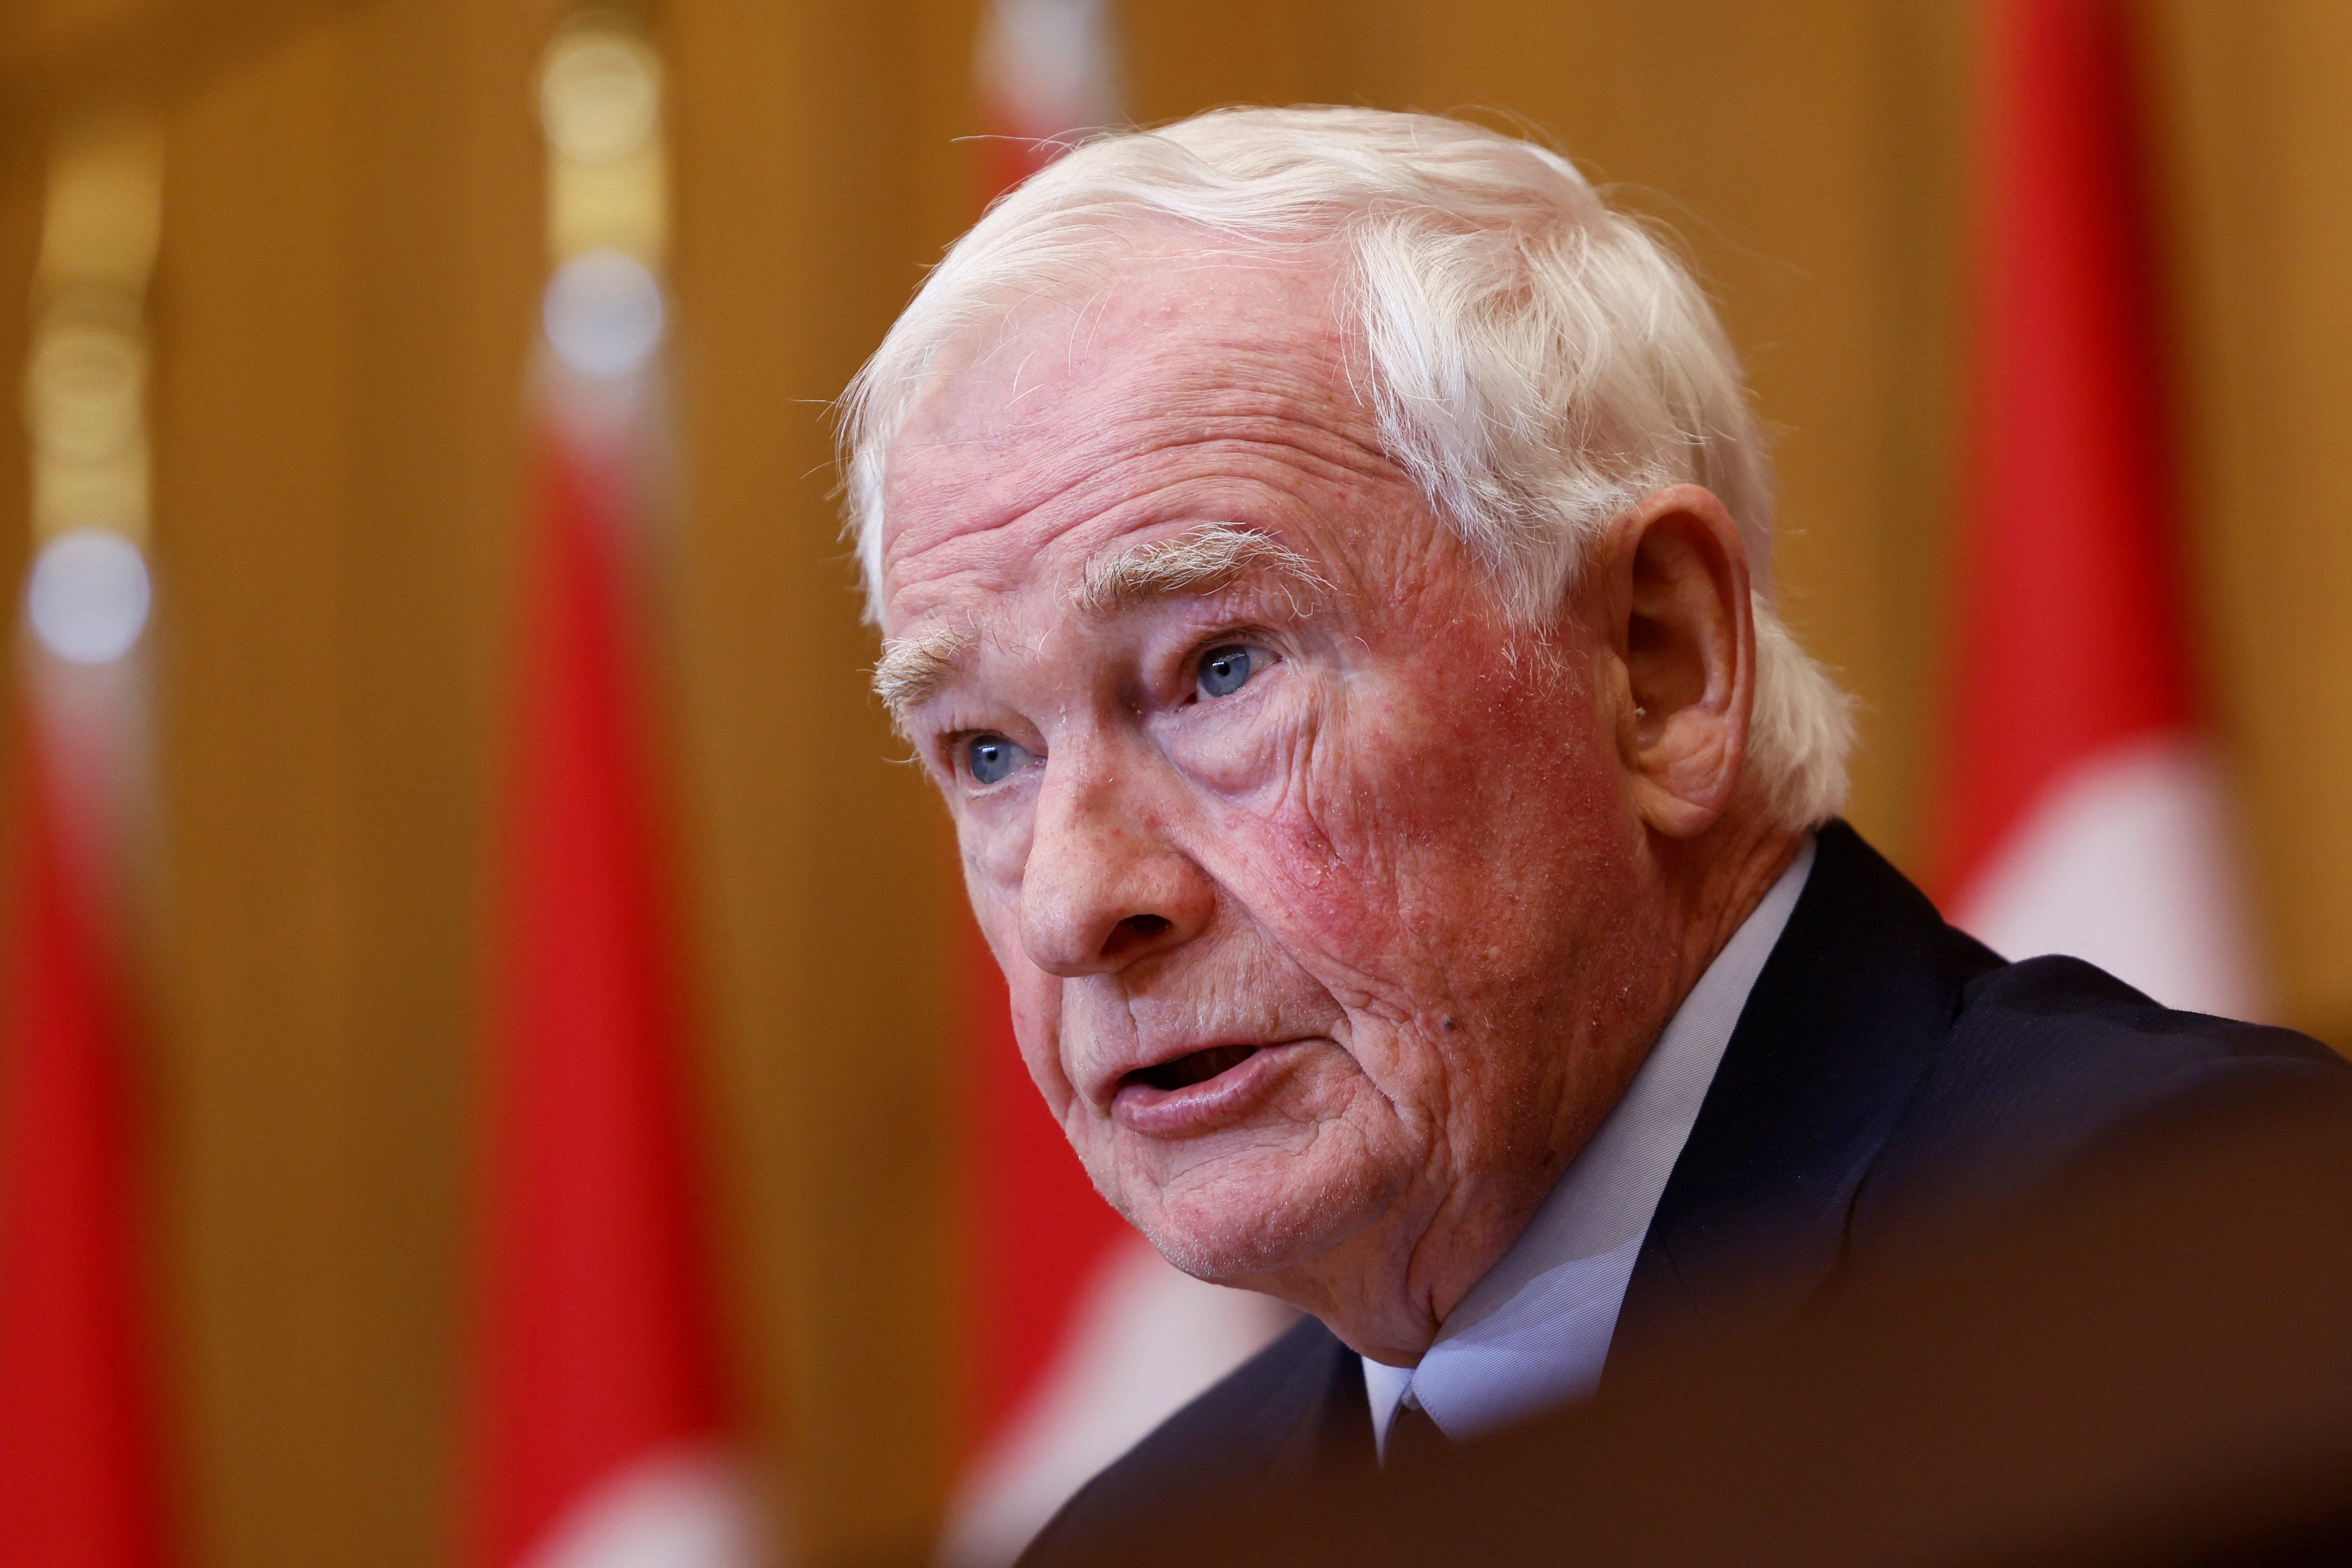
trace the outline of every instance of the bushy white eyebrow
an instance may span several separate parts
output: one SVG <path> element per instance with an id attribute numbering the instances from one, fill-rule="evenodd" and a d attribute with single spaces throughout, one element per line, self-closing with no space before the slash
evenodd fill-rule
<path id="1" fill-rule="evenodd" d="M 1173 538 L 1145 544 L 1091 568 L 1070 596 L 1074 611 L 1093 620 L 1158 599 L 1214 591 L 1250 573 L 1267 573 L 1278 579 L 1296 594 L 1329 592 L 1329 587 L 1302 555 L 1266 535 L 1231 523 L 1210 523 Z"/>
<path id="2" fill-rule="evenodd" d="M 952 677 L 965 652 L 976 639 L 970 626 L 950 624 L 887 643 L 872 675 L 873 689 L 902 728 L 908 713 Z"/>

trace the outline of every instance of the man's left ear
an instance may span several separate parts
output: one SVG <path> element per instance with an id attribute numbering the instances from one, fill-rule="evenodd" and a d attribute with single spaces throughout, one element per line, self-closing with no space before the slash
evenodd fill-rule
<path id="1" fill-rule="evenodd" d="M 1612 719 L 1635 808 L 1650 828 L 1672 838 L 1692 838 L 1710 829 L 1731 803 L 1744 760 L 1753 692 L 1756 647 L 1746 549 L 1737 526 L 1719 498 L 1700 486 L 1682 485 L 1654 493 L 1615 519 L 1591 559 L 1590 604 L 1605 618 L 1600 628 L 1618 678 L 1602 682 L 1601 701 L 1618 705 Z"/>

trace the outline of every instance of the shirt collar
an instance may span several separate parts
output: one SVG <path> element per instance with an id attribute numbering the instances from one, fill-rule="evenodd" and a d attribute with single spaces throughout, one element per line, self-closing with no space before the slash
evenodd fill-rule
<path id="1" fill-rule="evenodd" d="M 1597 1385 L 1620 1308 L 1654 1212 L 1758 977 L 1787 923 L 1814 862 L 1814 841 L 1809 834 L 1793 861 L 1713 960 L 1669 1021 L 1620 1101 L 1542 1203 L 1518 1239 L 1446 1319 L 1431 1348 L 1414 1369 L 1363 1363 L 1376 1438 L 1383 1448 L 1395 1411 L 1408 1396 L 1452 1437 L 1464 1438 L 1587 1395 Z"/>

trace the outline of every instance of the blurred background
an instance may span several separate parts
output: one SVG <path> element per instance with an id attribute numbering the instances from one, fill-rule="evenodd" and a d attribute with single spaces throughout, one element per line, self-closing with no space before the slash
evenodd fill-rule
<path id="1" fill-rule="evenodd" d="M 1940 792 L 1974 733 L 1949 719 L 1966 499 L 1987 15 L 1963 0 L 1117 0 L 1060 32 L 982 0 L 682 0 L 583 14 L 541 0 L 15 0 L 0 16 L 0 361 L 25 412 L 0 427 L 0 576 L 20 582 L 78 495 L 110 538 L 67 558 L 128 632 L 79 643 L 32 599 L 10 770 L 14 1005 L 118 1045 L 114 1078 L 12 1079 L 18 1151 L 79 1115 L 96 1130 L 62 1198 L 5 1256 L 35 1269 L 71 1213 L 120 1218 L 128 1264 L 83 1267 L 56 1300 L 133 1300 L 93 1364 L 146 1365 L 100 1468 L 148 1497 L 163 1559 L 233 1565 L 508 1562 L 597 1455 L 532 1458 L 532 1424 L 738 1455 L 766 1536 L 808 1563 L 919 1561 L 1041 1378 L 1113 1225 L 1023 1115 L 964 925 L 944 818 L 865 687 L 874 652 L 839 534 L 826 407 L 942 248 L 1030 153 L 997 141 L 1235 103 L 1340 102 L 1462 112 L 1543 136 L 1682 239 L 1745 355 L 1782 476 L 1779 585 L 1788 619 L 1862 700 L 1852 819 L 1906 868 L 1949 889 Z M 2344 1048 L 2352 1041 L 2352 11 L 2333 0 L 2157 0 L 2124 8 L 2134 28 L 2194 719 L 2220 762 L 2257 1009 Z M 666 1284 L 587 1364 L 658 1343 L 636 1405 L 572 1410 L 514 1366 L 563 1336 L 531 1326 L 636 1256 L 533 1250 L 534 1194 L 583 1192 L 530 1095 L 574 936 L 646 982 L 614 992 L 622 1050 L 616 1146 L 638 1151 L 659 1201 L 611 1196 Z M 75 1012 L 43 860 L 42 778 L 119 906 L 96 924 L 121 1017 Z M 65 1351 L 37 1334 L 13 1364 L 37 1383 Z M 572 930 L 602 897 L 659 918 Z"/>

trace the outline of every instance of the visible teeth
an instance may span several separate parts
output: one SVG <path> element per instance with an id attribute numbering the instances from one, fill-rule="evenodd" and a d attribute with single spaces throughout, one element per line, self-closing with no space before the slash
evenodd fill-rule
<path id="1" fill-rule="evenodd" d="M 1163 1090 L 1176 1090 L 1203 1082 L 1240 1064 L 1256 1052 L 1256 1046 L 1236 1045 L 1202 1050 L 1128 1074 L 1129 1080 Z"/>

